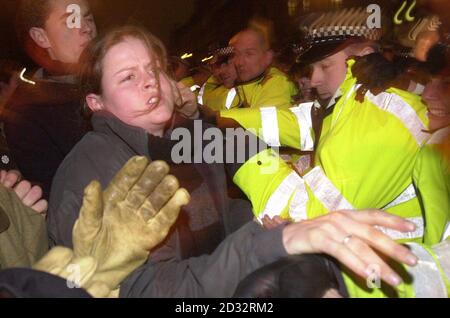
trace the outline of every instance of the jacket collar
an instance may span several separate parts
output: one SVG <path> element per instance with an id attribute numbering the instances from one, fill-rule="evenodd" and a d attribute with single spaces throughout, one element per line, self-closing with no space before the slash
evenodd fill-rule
<path id="1" fill-rule="evenodd" d="M 113 115 L 105 111 L 95 112 L 92 118 L 93 131 L 109 134 L 107 135 L 113 134 L 115 135 L 128 145 L 137 155 L 149 157 L 148 142 L 148 134 L 144 129 L 131 126 L 124 123 Z"/>

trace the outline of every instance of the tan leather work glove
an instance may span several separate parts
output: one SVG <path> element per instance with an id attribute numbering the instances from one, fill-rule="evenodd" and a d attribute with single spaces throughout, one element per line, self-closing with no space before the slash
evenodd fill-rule
<path id="1" fill-rule="evenodd" d="M 162 242 L 177 218 L 181 207 L 189 202 L 190 197 L 186 189 L 179 189 L 179 183 L 174 176 L 168 175 L 169 167 L 165 162 L 157 161 L 150 164 L 145 157 L 134 157 L 122 168 L 110 183 L 103 193 L 99 183 L 95 180 L 86 188 L 79 218 L 75 224 L 73 232 L 73 238 L 74 250 L 58 247 L 53 249 L 32 268 L 47 272 L 67 279 L 69 284 L 82 287 L 95 297 L 117 297 L 120 283 L 132 272 L 144 263 L 148 258 L 150 250 Z"/>
<path id="2" fill-rule="evenodd" d="M 55 247 L 48 252 L 42 259 L 33 266 L 33 269 L 51 274 L 66 279 L 68 288 L 84 288 L 91 296 L 99 298 L 117 298 L 119 295 L 119 290 L 111 290 L 109 286 L 102 282 L 93 280 L 94 275 L 98 267 L 97 261 L 92 257 L 85 257 L 79 258 L 75 257 L 74 253 L 71 249 L 62 247 Z"/>
<path id="3" fill-rule="evenodd" d="M 80 211 L 80 217 L 75 224 L 73 232 L 73 240 L 75 256 L 80 257 L 92 256 L 99 264 L 93 279 L 105 283 L 113 290 L 132 272 L 140 266 L 147 260 L 150 250 L 155 247 L 163 241 L 177 218 L 181 207 L 189 202 L 189 193 L 184 189 L 179 189 L 179 182 L 174 176 L 168 175 L 169 167 L 165 162 L 157 161 L 150 164 L 145 157 L 135 157 L 130 160 L 115 177 L 103 193 L 99 183 L 95 180 L 86 188 L 83 205 Z"/>

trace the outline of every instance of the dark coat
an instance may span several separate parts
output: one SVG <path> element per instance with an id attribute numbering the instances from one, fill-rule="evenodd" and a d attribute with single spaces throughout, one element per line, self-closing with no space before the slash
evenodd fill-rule
<path id="1" fill-rule="evenodd" d="M 42 186 L 45 199 L 49 197 L 51 183 L 57 169 L 66 156 L 87 131 L 89 126 L 81 115 L 80 97 L 76 86 L 71 84 L 46 81 L 37 81 L 35 86 L 22 82 L 8 102 L 2 115 L 4 122 L 4 130 L 8 146 L 14 161 L 25 178 Z"/>
<path id="2" fill-rule="evenodd" d="M 282 246 L 281 230 L 265 231 L 252 221 L 230 236 L 210 255 L 203 255 L 199 257 L 189 257 L 195 249 L 200 250 L 204 249 L 195 244 L 195 234 L 189 226 L 185 227 L 180 220 L 161 247 L 152 252 L 149 262 L 137 271 L 123 283 L 121 290 L 122 296 L 135 297 L 231 297 L 240 279 L 254 270 L 287 254 Z M 94 114 L 92 123 L 94 131 L 87 134 L 62 163 L 55 177 L 51 194 L 48 218 L 49 237 L 55 244 L 72 247 L 72 229 L 80 209 L 84 188 L 95 178 L 105 188 L 113 177 L 132 156 L 139 155 L 150 157 L 148 134 L 143 130 L 126 125 L 111 115 L 104 113 Z M 222 165 L 206 165 L 205 170 L 195 168 L 192 174 L 200 174 L 200 186 L 193 187 L 202 191 L 192 192 L 191 207 L 187 206 L 185 210 L 190 210 L 186 215 L 205 214 L 205 203 L 210 205 L 208 213 L 216 213 L 219 221 L 228 208 L 224 170 Z M 224 237 L 207 228 L 203 238 L 215 241 Z M 214 187 L 222 190 L 215 191 Z"/>

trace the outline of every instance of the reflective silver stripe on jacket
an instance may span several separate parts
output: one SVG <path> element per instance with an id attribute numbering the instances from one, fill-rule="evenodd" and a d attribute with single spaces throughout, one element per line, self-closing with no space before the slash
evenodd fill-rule
<path id="1" fill-rule="evenodd" d="M 412 278 L 412 284 L 417 298 L 447 298 L 447 292 L 445 284 L 442 278 L 438 267 L 430 253 L 419 244 L 410 243 L 406 244 L 411 248 L 411 252 L 418 257 L 419 260 L 417 265 L 412 267 L 407 267 L 408 272 Z"/>
<path id="2" fill-rule="evenodd" d="M 308 185 L 313 193 L 330 212 L 342 210 L 353 210 L 354 208 L 341 194 L 340 192 L 327 177 L 323 171 L 321 167 L 316 167 L 304 176 L 304 180 Z"/>
<path id="3" fill-rule="evenodd" d="M 413 108 L 407 103 L 399 96 L 395 94 L 385 93 L 387 92 L 381 93 L 376 96 L 369 92 L 366 95 L 370 102 L 382 110 L 390 113 L 397 117 L 410 132 L 415 139 L 418 145 L 421 145 L 430 137 L 429 134 L 424 132 L 426 128 Z"/>
<path id="4" fill-rule="evenodd" d="M 443 238 L 442 236 L 442 241 L 443 241 L 447 240 L 450 236 L 450 222 L 448 222 L 444 231 Z"/>
<path id="5" fill-rule="evenodd" d="M 203 105 L 204 105 L 203 97 L 205 90 L 206 86 L 206 82 L 201 88 L 200 90 L 197 98 L 198 104 Z"/>
<path id="6" fill-rule="evenodd" d="M 313 102 L 310 103 L 303 103 L 296 107 L 290 108 L 290 110 L 296 117 L 298 122 L 300 133 L 300 150 L 305 151 L 314 151 L 314 142 L 312 132 L 313 130 L 311 114 L 311 110 L 314 104 Z"/>
<path id="7" fill-rule="evenodd" d="M 280 147 L 279 129 L 278 124 L 277 107 L 264 107 L 260 109 L 263 135 L 262 138 L 269 146 L 274 147 Z"/>
<path id="8" fill-rule="evenodd" d="M 226 109 L 230 109 L 237 94 L 237 92 L 235 88 L 233 88 L 228 92 L 226 101 L 225 105 Z"/>
<path id="9" fill-rule="evenodd" d="M 401 204 L 406 202 L 416 197 L 417 197 L 416 191 L 414 185 L 412 184 L 410 185 L 409 185 L 407 189 L 401 194 L 392 202 L 382 209 L 387 209 Z"/>
<path id="10" fill-rule="evenodd" d="M 450 282 L 450 241 L 445 241 L 437 245 L 432 248 L 438 260 L 441 267 L 441 268 L 445 274 L 448 281 L 449 280 Z"/>
<path id="11" fill-rule="evenodd" d="M 272 218 L 280 215 L 289 202 L 289 200 L 296 190 L 300 190 L 302 192 L 307 192 L 304 186 L 304 182 L 300 176 L 296 172 L 292 172 L 291 174 L 286 177 L 269 199 L 263 212 L 259 217 L 261 219 L 265 216 Z"/>

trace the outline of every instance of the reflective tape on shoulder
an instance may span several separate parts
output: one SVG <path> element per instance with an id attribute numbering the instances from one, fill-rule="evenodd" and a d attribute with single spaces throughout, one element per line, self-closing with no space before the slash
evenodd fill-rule
<path id="1" fill-rule="evenodd" d="M 417 298 L 447 298 L 447 292 L 445 284 L 435 261 L 428 251 L 419 244 L 411 243 L 407 245 L 411 248 L 411 252 L 418 257 L 419 260 L 417 265 L 412 267 L 407 267 L 408 272 L 412 278 L 412 284 Z"/>
<path id="2" fill-rule="evenodd" d="M 299 127 L 300 133 L 300 150 L 305 151 L 314 151 L 314 142 L 312 134 L 313 129 L 312 125 L 311 110 L 314 104 L 312 101 L 311 103 L 307 103 L 301 104 L 299 106 L 291 108 L 290 111 L 296 116 Z"/>
<path id="3" fill-rule="evenodd" d="M 226 109 L 230 109 L 237 94 L 237 92 L 235 88 L 233 88 L 228 92 L 226 101 L 225 105 Z"/>
<path id="4" fill-rule="evenodd" d="M 418 145 L 422 145 L 429 137 L 429 134 L 423 131 L 427 129 L 413 108 L 399 96 L 395 94 L 385 93 L 387 92 L 381 93 L 376 96 L 369 92 L 365 95 L 369 100 L 372 103 L 380 109 L 390 113 L 400 120 L 403 124 L 410 132 L 415 139 Z"/>
<path id="5" fill-rule="evenodd" d="M 286 177 L 269 199 L 263 212 L 260 216 L 261 220 L 265 216 L 272 218 L 276 216 L 280 216 L 285 207 L 288 205 L 290 198 L 295 191 L 303 186 L 304 189 L 304 182 L 300 176 L 296 172 L 292 172 L 291 174 Z"/>
<path id="6" fill-rule="evenodd" d="M 354 208 L 342 195 L 340 192 L 327 177 L 323 171 L 321 167 L 316 167 L 311 171 L 303 177 L 305 181 L 308 185 L 314 194 L 321 202 L 325 207 L 330 212 L 342 210 L 353 210 Z"/>
<path id="7" fill-rule="evenodd" d="M 280 147 L 279 129 L 278 124 L 277 107 L 264 107 L 260 108 L 262 128 L 263 134 L 263 139 L 269 146 L 274 147 Z"/>

